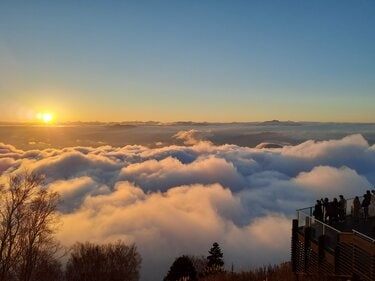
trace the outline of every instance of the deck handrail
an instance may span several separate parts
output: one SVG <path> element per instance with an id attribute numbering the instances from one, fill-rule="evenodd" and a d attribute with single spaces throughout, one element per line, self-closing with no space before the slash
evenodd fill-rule
<path id="1" fill-rule="evenodd" d="M 343 232 L 342 231 L 326 223 L 315 218 L 313 214 L 313 210 L 315 206 L 310 207 L 303 208 L 295 210 L 297 211 L 297 217 L 298 221 L 302 218 L 307 218 L 306 222 L 306 226 L 310 227 L 312 224 L 313 220 L 319 223 L 322 227 L 323 235 L 326 231 L 324 230 L 329 229 L 339 234 Z M 352 233 L 373 244 L 375 244 L 375 239 L 368 236 L 354 229 L 352 229 Z M 353 201 L 355 197 L 351 198 L 345 200 L 349 201 Z M 363 196 L 358 196 L 359 198 L 363 198 Z"/>
<path id="2" fill-rule="evenodd" d="M 375 239 L 372 238 L 360 232 L 353 229 L 352 228 L 352 232 L 356 235 L 359 236 L 364 239 L 371 243 L 375 244 Z"/>
<path id="3" fill-rule="evenodd" d="M 315 216 L 306 215 L 308 214 L 303 213 L 308 219 L 308 226 L 311 227 L 313 225 L 312 220 L 314 220 L 314 222 L 318 222 L 322 227 L 322 233 L 323 235 L 327 232 L 326 231 L 327 228 L 336 233 L 341 233 L 343 232 L 330 225 L 326 223 L 315 218 L 313 217 Z"/>
<path id="4" fill-rule="evenodd" d="M 343 232 L 337 229 L 332 226 L 330 226 L 330 225 L 323 222 L 319 220 L 315 219 L 315 221 L 317 221 L 323 225 L 325 226 L 323 227 L 327 227 L 337 232 L 337 233 L 341 233 Z"/>

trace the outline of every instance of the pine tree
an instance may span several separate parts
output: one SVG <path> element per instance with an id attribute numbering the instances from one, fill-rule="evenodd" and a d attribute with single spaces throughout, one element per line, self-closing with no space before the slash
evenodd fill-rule
<path id="1" fill-rule="evenodd" d="M 210 256 L 207 256 L 208 263 L 207 264 L 207 269 L 208 273 L 213 273 L 223 271 L 224 262 L 223 259 L 223 254 L 219 245 L 217 242 L 214 242 L 209 252 Z"/>

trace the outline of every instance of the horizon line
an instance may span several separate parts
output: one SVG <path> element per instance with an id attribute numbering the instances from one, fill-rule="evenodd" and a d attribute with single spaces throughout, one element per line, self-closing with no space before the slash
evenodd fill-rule
<path id="1" fill-rule="evenodd" d="M 281 125 L 288 125 L 311 124 L 369 124 L 367 125 L 375 124 L 375 121 L 368 121 L 370 122 L 362 121 L 302 121 L 284 120 L 272 119 L 274 120 L 254 121 L 193 121 L 189 120 L 167 121 L 148 120 L 148 121 L 135 120 L 121 121 L 97 121 L 99 120 L 91 121 L 59 121 L 48 123 L 33 121 L 0 121 L 0 125 L 38 125 L 47 126 L 51 127 L 61 125 L 78 125 L 82 124 L 95 125 L 121 125 L 142 124 L 165 125 L 198 125 L 223 124 L 221 125 L 230 124 L 250 124 Z"/>

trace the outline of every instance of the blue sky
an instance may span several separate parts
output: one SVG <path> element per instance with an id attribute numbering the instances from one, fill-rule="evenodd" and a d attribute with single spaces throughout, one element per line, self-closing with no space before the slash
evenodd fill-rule
<path id="1" fill-rule="evenodd" d="M 2 1 L 0 3 L 0 96 L 4 102 L 0 106 L 3 121 L 27 121 L 40 111 L 51 111 L 59 121 L 94 121 L 154 120 L 167 121 L 185 120 L 202 121 L 257 121 L 270 119 L 324 121 L 350 121 L 375 122 L 373 106 L 375 102 L 375 2 L 366 0 L 352 1 L 121 1 L 31 1 Z"/>

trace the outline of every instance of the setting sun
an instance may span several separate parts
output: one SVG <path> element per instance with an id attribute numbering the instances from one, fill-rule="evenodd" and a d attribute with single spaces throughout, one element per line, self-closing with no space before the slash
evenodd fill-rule
<path id="1" fill-rule="evenodd" d="M 53 117 L 54 116 L 50 113 L 43 113 L 39 112 L 38 114 L 37 112 L 36 118 L 39 120 L 43 121 L 45 123 L 50 123 L 52 121 Z"/>

